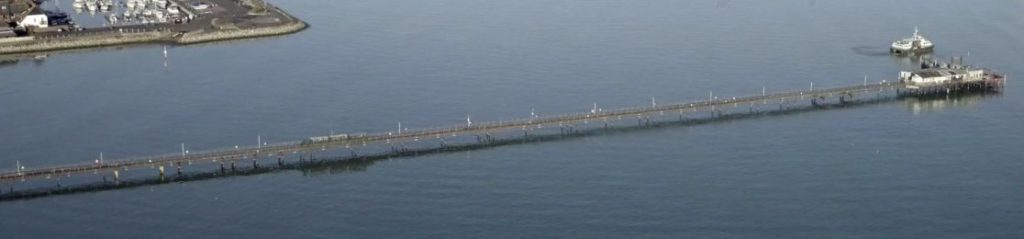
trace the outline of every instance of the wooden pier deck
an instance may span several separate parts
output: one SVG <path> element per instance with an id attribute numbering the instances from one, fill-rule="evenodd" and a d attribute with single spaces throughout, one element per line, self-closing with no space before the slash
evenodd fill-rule
<path id="1" fill-rule="evenodd" d="M 438 139 L 444 144 L 444 138 L 465 135 L 489 136 L 493 133 L 522 131 L 528 137 L 528 129 L 547 127 L 558 127 L 563 131 L 573 132 L 576 125 L 597 124 L 611 120 L 619 121 L 632 117 L 637 118 L 637 124 L 650 123 L 648 116 L 679 113 L 681 119 L 683 114 L 692 114 L 696 112 L 704 112 L 714 117 L 721 114 L 722 110 L 749 106 L 752 112 L 755 107 L 761 108 L 778 106 L 780 110 L 790 103 L 810 103 L 814 105 L 827 100 L 839 102 L 877 97 L 883 94 L 912 95 L 947 94 L 953 91 L 975 90 L 1000 91 L 1007 80 L 1004 75 L 986 75 L 985 81 L 959 82 L 911 88 L 901 82 L 883 82 L 831 88 L 798 90 L 774 93 L 763 92 L 759 95 L 738 97 L 718 98 L 712 95 L 706 100 L 668 104 L 655 104 L 645 106 L 607 110 L 598 110 L 560 115 L 484 122 L 468 122 L 462 125 L 393 132 L 381 132 L 349 137 L 345 139 L 329 141 L 297 141 L 266 145 L 187 153 L 108 160 L 101 163 L 90 162 L 81 164 L 24 169 L 0 172 L 0 182 L 11 183 L 35 179 L 58 177 L 68 177 L 81 174 L 113 174 L 115 179 L 118 171 L 142 168 L 160 168 L 163 176 L 163 166 L 178 166 L 205 163 L 221 162 L 221 171 L 225 162 L 232 162 L 243 159 L 277 158 L 279 165 L 282 157 L 290 155 L 303 155 L 328 149 L 346 148 L 373 143 L 394 143 L 432 139 Z"/>

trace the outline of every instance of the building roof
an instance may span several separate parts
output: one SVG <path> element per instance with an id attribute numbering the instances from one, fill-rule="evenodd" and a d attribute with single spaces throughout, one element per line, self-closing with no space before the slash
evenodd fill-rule
<path id="1" fill-rule="evenodd" d="M 967 74 L 967 71 L 958 69 L 944 69 L 935 68 L 931 69 L 927 69 L 914 72 L 917 75 L 923 78 L 943 77 L 953 75 L 962 75 Z"/>

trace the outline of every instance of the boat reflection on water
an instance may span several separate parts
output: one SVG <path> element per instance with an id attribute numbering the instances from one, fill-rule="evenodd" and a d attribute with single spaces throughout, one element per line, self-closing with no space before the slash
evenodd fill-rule
<path id="1" fill-rule="evenodd" d="M 34 65 L 38 66 L 43 64 L 49 56 L 49 54 L 32 54 L 28 55 L 20 55 L 4 56 L 0 56 L 0 68 L 9 67 L 14 67 L 18 66 L 20 62 L 27 61 L 31 61 Z"/>
<path id="2" fill-rule="evenodd" d="M 15 58 L 0 58 L 0 68 L 7 67 L 12 67 L 17 65 L 20 60 Z"/>

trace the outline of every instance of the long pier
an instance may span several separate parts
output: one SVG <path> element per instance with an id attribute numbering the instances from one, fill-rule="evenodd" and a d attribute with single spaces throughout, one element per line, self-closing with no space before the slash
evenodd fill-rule
<path id="1" fill-rule="evenodd" d="M 986 73 L 982 81 L 954 82 L 924 86 L 912 85 L 902 82 L 882 82 L 830 88 L 799 90 L 773 93 L 763 92 L 759 95 L 727 98 L 721 99 L 710 94 L 707 100 L 668 104 L 658 104 L 652 101 L 652 105 L 608 110 L 594 108 L 590 111 L 543 117 L 535 117 L 475 123 L 467 118 L 467 123 L 462 125 L 414 130 L 404 130 L 347 136 L 332 140 L 306 140 L 193 153 L 185 153 L 122 159 L 118 160 L 48 167 L 0 172 L 0 183 L 10 184 L 38 179 L 60 178 L 86 174 L 96 174 L 111 175 L 116 182 L 119 174 L 133 169 L 148 168 L 159 168 L 160 178 L 164 176 L 164 166 L 177 167 L 179 176 L 183 165 L 220 163 L 221 172 L 226 171 L 224 162 L 230 162 L 233 172 L 237 160 L 252 159 L 254 169 L 259 167 L 255 159 L 264 158 L 277 158 L 278 165 L 284 167 L 283 158 L 307 155 L 312 158 L 313 153 L 331 149 L 354 148 L 370 144 L 393 145 L 430 139 L 438 140 L 441 147 L 445 147 L 445 139 L 461 136 L 476 136 L 478 143 L 493 141 L 492 134 L 522 132 L 522 138 L 529 138 L 533 129 L 559 127 L 559 134 L 573 134 L 585 126 L 592 128 L 609 127 L 609 121 L 620 122 L 635 117 L 637 126 L 652 124 L 651 117 L 678 113 L 680 121 L 685 114 L 691 115 L 702 112 L 712 118 L 721 117 L 724 111 L 735 111 L 742 106 L 748 106 L 751 113 L 757 110 L 774 110 L 776 104 L 779 111 L 792 105 L 809 103 L 814 106 L 849 102 L 894 94 L 898 96 L 924 96 L 966 91 L 1000 91 L 1006 83 L 1006 76 Z M 329 139 L 328 135 L 314 138 Z"/>

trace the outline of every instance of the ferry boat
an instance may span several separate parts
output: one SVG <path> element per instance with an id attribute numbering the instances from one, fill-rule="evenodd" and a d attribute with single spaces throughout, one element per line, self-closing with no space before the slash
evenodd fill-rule
<path id="1" fill-rule="evenodd" d="M 893 42 L 890 49 L 890 53 L 897 54 L 908 54 L 927 53 L 932 51 L 934 47 L 934 44 L 920 35 L 916 26 L 912 37 L 899 40 Z"/>

